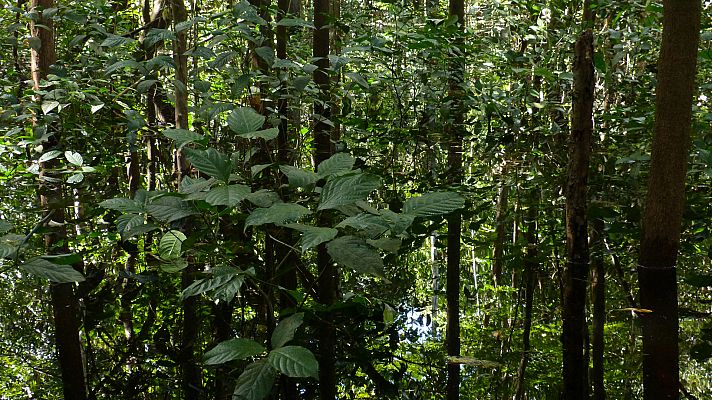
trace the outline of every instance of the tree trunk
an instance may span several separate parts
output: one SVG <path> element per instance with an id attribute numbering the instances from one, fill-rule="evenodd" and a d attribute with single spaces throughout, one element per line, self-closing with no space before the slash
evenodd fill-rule
<path id="1" fill-rule="evenodd" d="M 538 246 L 537 219 L 537 209 L 536 205 L 531 205 L 528 214 L 526 240 L 527 238 L 527 250 L 524 262 L 525 288 L 525 300 L 522 355 L 520 361 L 517 373 L 517 379 L 515 387 L 515 400 L 524 400 L 526 391 L 525 386 L 526 369 L 530 358 L 530 336 L 532 321 L 533 301 L 534 295 L 537 264 Z"/>
<path id="2" fill-rule="evenodd" d="M 576 41 L 574 65 L 574 85 L 572 103 L 571 135 L 569 145 L 568 181 L 566 195 L 567 262 L 563 272 L 563 356 L 564 400 L 580 400 L 588 397 L 588 358 L 585 351 L 587 334 L 585 312 L 589 262 L 587 208 L 587 185 L 593 123 L 592 119 L 594 86 L 593 47 L 593 36 L 590 26 L 592 20 L 588 0 L 584 5 L 584 24 L 588 25 Z"/>
<path id="3" fill-rule="evenodd" d="M 59 358 L 59 366 L 61 372 L 64 400 L 85 400 L 87 396 L 85 377 L 85 370 L 79 334 L 78 302 L 73 283 L 52 283 L 50 288 L 55 331 L 55 340 Z M 39 195 L 46 222 L 44 228 L 48 231 L 44 237 L 47 254 L 65 254 L 69 252 L 67 245 L 67 233 L 65 223 L 65 208 L 67 201 L 63 192 L 63 178 L 54 172 L 61 168 L 57 158 L 40 164 L 39 186 Z M 39 91 L 41 81 L 47 78 L 49 67 L 56 61 L 53 19 L 44 19 L 42 11 L 54 7 L 54 0 L 31 0 L 30 9 L 38 12 L 38 20 L 30 23 L 31 36 L 39 39 L 40 47 L 31 51 L 31 69 L 34 89 Z M 45 151 L 63 150 L 61 132 L 54 130 L 45 145 Z"/>
<path id="4" fill-rule="evenodd" d="M 643 374 L 644 396 L 646 400 L 679 398 L 679 365 L 677 284 L 676 263 L 684 204 L 685 184 L 690 137 L 692 107 L 700 26 L 701 4 L 699 0 L 665 0 L 663 4 L 663 35 L 658 67 L 658 79 L 656 93 L 656 115 L 655 132 L 652 147 L 651 166 L 643 224 L 643 232 L 638 267 L 641 308 L 653 310 L 641 316 L 643 332 Z"/>
<path id="5" fill-rule="evenodd" d="M 195 361 L 194 348 L 198 338 L 200 324 L 197 309 L 197 297 L 193 296 L 184 300 L 182 306 L 182 329 L 180 357 L 181 378 L 181 386 L 183 394 L 185 400 L 196 400 L 201 398 L 202 388 L 201 370 Z M 175 105 L 175 128 L 180 129 L 188 129 L 187 57 L 185 54 L 187 50 L 187 38 L 188 30 L 176 34 L 174 42 L 173 57 L 176 65 L 174 89 Z M 183 178 L 189 174 L 190 169 L 189 164 L 181 150 L 176 149 L 174 156 L 174 183 L 178 188 Z M 174 25 L 187 20 L 187 12 L 183 0 L 172 0 L 170 4 Z M 181 288 L 184 289 L 192 284 L 196 270 L 195 264 L 188 259 L 188 266 L 183 270 Z"/>
<path id="6" fill-rule="evenodd" d="M 313 74 L 313 80 L 319 86 L 321 101 L 314 102 L 314 119 L 315 166 L 333 155 L 333 145 L 331 141 L 330 126 L 325 120 L 330 117 L 330 110 L 328 106 L 330 98 L 330 81 L 328 73 L 329 63 L 329 48 L 330 34 L 329 30 L 330 4 L 329 0 L 314 0 L 314 14 L 313 55 L 317 68 Z M 331 315 L 327 312 L 323 316 L 325 320 L 319 335 L 319 395 L 321 400 L 333 400 L 337 397 L 336 387 L 337 383 L 335 346 L 336 342 L 335 331 Z M 329 305 L 337 301 L 339 280 L 338 270 L 331 260 L 323 244 L 317 248 L 317 267 L 319 271 L 318 285 L 319 291 L 319 300 L 322 304 Z M 318 223 L 322 226 L 328 226 L 330 221 L 327 215 L 321 214 Z"/>
<path id="7" fill-rule="evenodd" d="M 448 183 L 452 186 L 457 186 L 461 184 L 462 176 L 462 147 L 464 123 L 464 90 L 462 86 L 465 72 L 463 41 L 465 25 L 464 0 L 449 0 L 449 14 L 456 17 L 459 25 L 455 40 L 457 50 L 450 62 L 449 94 L 453 112 L 448 123 L 448 164 L 451 170 Z M 460 356 L 460 265 L 462 217 L 458 212 L 447 218 L 446 291 L 447 314 L 446 347 L 448 356 Z M 460 365 L 456 363 L 448 363 L 447 369 L 446 400 L 459 400 L 460 372 Z"/>
<path id="8" fill-rule="evenodd" d="M 604 223 L 602 219 L 598 218 L 594 220 L 591 241 L 594 252 L 591 257 L 592 276 L 591 283 L 593 310 L 592 355 L 593 366 L 591 373 L 594 400 L 605 400 L 606 396 L 604 384 L 604 329 L 606 317 L 605 312 L 605 272 L 603 260 L 603 237 Z"/>

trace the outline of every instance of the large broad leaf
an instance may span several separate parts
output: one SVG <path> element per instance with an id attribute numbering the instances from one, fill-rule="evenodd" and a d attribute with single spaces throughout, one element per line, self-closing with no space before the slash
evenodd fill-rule
<path id="1" fill-rule="evenodd" d="M 7 234 L 0 237 L 0 258 L 11 258 L 15 256 L 20 247 L 25 241 L 25 236 L 21 235 L 13 234 Z"/>
<path id="2" fill-rule="evenodd" d="M 338 233 L 338 229 L 323 227 L 317 227 L 300 224 L 288 224 L 287 227 L 300 231 L 302 233 L 301 246 L 301 251 L 303 252 L 309 249 L 317 246 L 322 243 L 327 242 L 335 238 Z"/>
<path id="3" fill-rule="evenodd" d="M 402 243 L 400 239 L 383 237 L 375 240 L 371 239 L 367 239 L 366 242 L 370 245 L 393 254 L 397 254 L 400 248 Z"/>
<path id="4" fill-rule="evenodd" d="M 161 222 L 168 223 L 196 214 L 197 212 L 179 198 L 171 196 L 163 196 L 153 201 L 147 208 L 149 214 Z"/>
<path id="5" fill-rule="evenodd" d="M 448 192 L 433 192 L 417 197 L 408 199 L 404 204 L 403 209 L 403 213 L 412 215 L 418 217 L 431 217 L 444 215 L 464 207 L 465 199 L 456 193 Z"/>
<path id="6" fill-rule="evenodd" d="M 415 219 L 415 215 L 405 214 L 399 214 L 387 209 L 383 209 L 378 211 L 384 219 L 389 225 L 391 233 L 395 235 L 398 235 L 402 233 L 407 229 L 408 229 Z"/>
<path id="7" fill-rule="evenodd" d="M 204 136 L 188 130 L 184 129 L 166 129 L 162 132 L 164 136 L 174 140 L 176 142 L 176 146 L 180 147 L 187 143 L 194 142 L 199 142 L 203 140 Z"/>
<path id="8" fill-rule="evenodd" d="M 372 274 L 381 277 L 383 276 L 383 262 L 378 252 L 368 245 L 363 239 L 353 236 L 342 236 L 330 242 L 326 245 L 328 253 L 334 261 L 341 265 L 355 270 L 362 273 Z"/>
<path id="9" fill-rule="evenodd" d="M 320 163 L 317 169 L 319 176 L 324 177 L 332 175 L 349 171 L 352 169 L 355 163 L 355 159 L 350 155 L 346 153 L 337 153 L 332 156 L 328 159 Z"/>
<path id="10" fill-rule="evenodd" d="M 271 351 L 267 358 L 268 362 L 278 371 L 290 377 L 318 377 L 318 363 L 312 352 L 305 348 L 300 346 L 286 346 Z"/>
<path id="11" fill-rule="evenodd" d="M 256 226 L 270 223 L 275 224 L 283 224 L 293 222 L 310 213 L 308 209 L 300 205 L 292 203 L 277 203 L 267 208 L 259 208 L 254 210 L 245 220 L 245 228 L 254 225 Z"/>
<path id="12" fill-rule="evenodd" d="M 290 185 L 296 187 L 307 187 L 316 183 L 320 176 L 311 171 L 306 170 L 292 166 L 287 165 L 283 165 L 279 167 L 281 171 L 288 179 Z"/>
<path id="13" fill-rule="evenodd" d="M 210 148 L 206 150 L 183 149 L 188 159 L 198 170 L 210 176 L 214 177 L 223 181 L 228 182 L 232 171 L 232 165 L 229 159 L 223 154 L 214 149 Z"/>
<path id="14" fill-rule="evenodd" d="M 162 259 L 167 260 L 179 258 L 182 252 L 182 243 L 186 240 L 186 236 L 181 232 L 176 230 L 172 230 L 165 233 L 162 237 L 159 243 L 159 254 Z"/>
<path id="15" fill-rule="evenodd" d="M 113 198 L 102 201 L 99 204 L 101 207 L 114 210 L 119 211 L 123 213 L 141 213 L 145 212 L 144 208 L 142 204 L 134 200 L 126 198 Z"/>
<path id="16" fill-rule="evenodd" d="M 282 202 L 278 194 L 274 192 L 264 189 L 263 189 L 256 192 L 254 192 L 245 197 L 246 199 L 255 205 L 264 208 L 269 207 L 276 203 L 280 203 Z"/>
<path id="17" fill-rule="evenodd" d="M 196 280 L 181 292 L 181 300 L 184 300 L 189 297 L 201 294 L 220 287 L 230 282 L 234 277 L 239 276 L 243 282 L 245 278 L 239 275 L 242 271 L 234 268 L 230 268 L 219 274 L 214 274 L 214 276 L 210 278 Z"/>
<path id="18" fill-rule="evenodd" d="M 271 140 L 277 138 L 279 134 L 279 128 L 270 128 L 237 135 L 247 139 L 258 139 Z"/>
<path id="19" fill-rule="evenodd" d="M 242 374 L 238 377 L 233 395 L 233 399 L 250 400 L 263 400 L 270 392 L 274 384 L 277 374 L 274 368 L 265 359 L 249 364 Z"/>
<path id="20" fill-rule="evenodd" d="M 238 275 L 231 278 L 228 282 L 221 286 L 216 288 L 213 294 L 213 298 L 227 303 L 232 301 L 239 292 L 244 282 L 245 277 L 241 275 Z"/>
<path id="21" fill-rule="evenodd" d="M 252 107 L 241 107 L 232 111 L 227 120 L 229 128 L 239 135 L 246 134 L 260 130 L 264 123 L 265 117 L 256 112 Z"/>
<path id="22" fill-rule="evenodd" d="M 204 354 L 204 363 L 207 365 L 214 365 L 236 360 L 240 360 L 260 354 L 264 352 L 265 348 L 261 345 L 253 340 L 241 338 L 234 338 L 220 343 Z"/>
<path id="23" fill-rule="evenodd" d="M 377 238 L 390 228 L 389 224 L 382 216 L 369 214 L 365 213 L 361 213 L 347 218 L 338 224 L 336 228 L 341 228 L 350 227 L 363 232 L 370 238 Z"/>
<path id="24" fill-rule="evenodd" d="M 116 223 L 117 229 L 121 236 L 122 240 L 126 240 L 134 236 L 151 231 L 158 228 L 155 224 L 146 224 L 144 215 L 135 214 L 129 213 L 130 214 L 125 214 L 118 217 Z"/>
<path id="25" fill-rule="evenodd" d="M 341 206 L 352 204 L 360 200 L 364 200 L 373 191 L 381 186 L 381 181 L 379 177 L 375 175 L 363 173 L 357 173 L 359 174 L 340 176 L 333 178 L 324 186 L 321 195 L 320 203 L 318 207 L 319 210 L 337 208 Z"/>
<path id="26" fill-rule="evenodd" d="M 191 194 L 197 193 L 210 188 L 218 182 L 220 182 L 213 178 L 207 179 L 201 177 L 193 178 L 189 176 L 185 176 L 181 181 L 179 191 L 180 193 Z"/>
<path id="27" fill-rule="evenodd" d="M 53 282 L 64 283 L 85 281 L 84 276 L 69 265 L 64 265 L 56 264 L 41 258 L 34 258 L 23 264 L 20 267 L 31 274 L 48 279 Z"/>
<path id="28" fill-rule="evenodd" d="M 296 313 L 282 320 L 276 327 L 271 338 L 271 343 L 273 348 L 280 348 L 293 339 L 295 333 L 297 329 L 303 322 L 304 313 Z"/>
<path id="29" fill-rule="evenodd" d="M 3 234 L 9 231 L 13 228 L 13 225 L 5 220 L 0 220 L 0 234 Z"/>
<path id="30" fill-rule="evenodd" d="M 251 193 L 251 189 L 247 185 L 236 184 L 235 185 L 223 186 L 212 188 L 206 195 L 205 199 L 209 204 L 217 206 L 222 205 L 231 207 L 235 207 Z"/>

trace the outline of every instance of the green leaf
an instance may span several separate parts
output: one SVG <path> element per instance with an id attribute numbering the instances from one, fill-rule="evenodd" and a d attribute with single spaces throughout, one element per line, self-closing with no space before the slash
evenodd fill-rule
<path id="1" fill-rule="evenodd" d="M 129 214 L 124 214 L 118 217 L 116 221 L 116 226 L 118 231 L 121 235 L 123 240 L 125 240 L 125 233 L 138 226 L 144 225 L 145 217 L 142 215 L 131 213 L 127 213 Z"/>
<path id="2" fill-rule="evenodd" d="M 228 183 L 232 169 L 232 165 L 228 158 L 223 154 L 212 148 L 210 148 L 206 150 L 183 149 L 185 150 L 188 159 L 198 170 L 210 176 L 214 177 Z"/>
<path id="3" fill-rule="evenodd" d="M 233 273 L 217 275 L 211 278 L 201 279 L 195 281 L 181 292 L 181 301 L 183 301 L 189 297 L 199 295 L 227 284 L 231 282 L 241 271 L 235 269 Z M 244 280 L 244 276 L 239 276 L 240 287 Z"/>
<path id="4" fill-rule="evenodd" d="M 369 89 L 369 85 L 367 81 L 358 73 L 354 72 L 350 72 L 345 74 L 348 77 L 360 86 L 365 89 Z"/>
<path id="5" fill-rule="evenodd" d="M 121 233 L 122 240 L 126 240 L 135 236 L 137 236 L 145 233 L 150 232 L 159 228 L 158 226 L 152 223 L 146 223 L 139 225 L 135 226 L 126 230 Z"/>
<path id="6" fill-rule="evenodd" d="M 388 209 L 383 209 L 378 211 L 388 224 L 389 224 L 391 233 L 395 235 L 398 235 L 402 233 L 411 226 L 415 218 L 415 215 L 402 214 L 396 213 Z"/>
<path id="7" fill-rule="evenodd" d="M 131 70 L 137 70 L 140 65 L 139 63 L 133 60 L 122 60 L 112 64 L 105 69 L 105 74 L 109 75 L 115 71 L 119 69 L 125 68 L 129 68 Z"/>
<path id="8" fill-rule="evenodd" d="M 185 269 L 189 265 L 187 261 L 181 258 L 177 258 L 173 259 L 167 260 L 162 260 L 160 267 L 162 271 L 169 273 L 174 273 L 179 272 Z"/>
<path id="9" fill-rule="evenodd" d="M 354 236 L 342 236 L 330 242 L 326 245 L 328 253 L 335 262 L 341 265 L 363 273 L 371 274 L 376 276 L 383 277 L 383 262 L 379 254 L 362 239 Z"/>
<path id="10" fill-rule="evenodd" d="M 262 353 L 266 350 L 263 346 L 253 340 L 241 338 L 234 338 L 220 343 L 204 354 L 203 360 L 206 365 L 213 365 L 225 363 L 231 361 L 245 359 Z"/>
<path id="11" fill-rule="evenodd" d="M 186 129 L 166 129 L 162 132 L 164 136 L 171 139 L 175 141 L 177 147 L 180 147 L 187 143 L 195 142 L 199 142 L 204 140 L 204 136 L 201 135 Z"/>
<path id="12" fill-rule="evenodd" d="M 251 189 L 247 185 L 235 184 L 234 185 L 214 187 L 206 194 L 205 201 L 214 206 L 222 205 L 231 207 L 235 207 L 251 193 Z"/>
<path id="13" fill-rule="evenodd" d="M 49 113 L 60 105 L 60 103 L 56 101 L 43 101 L 41 108 L 44 114 L 48 114 Z"/>
<path id="14" fill-rule="evenodd" d="M 375 239 L 376 240 L 371 239 L 367 239 L 366 242 L 370 245 L 393 254 L 397 254 L 402 244 L 400 239 L 392 238 L 387 238 L 383 238 Z"/>
<path id="15" fill-rule="evenodd" d="M 241 107 L 232 111 L 227 120 L 230 129 L 239 135 L 251 133 L 261 129 L 265 121 L 265 117 L 259 114 L 251 107 Z"/>
<path id="16" fill-rule="evenodd" d="M 233 395 L 233 399 L 256 400 L 263 400 L 271 391 L 275 381 L 277 374 L 274 368 L 268 363 L 266 359 L 263 359 L 248 365 L 242 374 L 238 377 Z"/>
<path id="17" fill-rule="evenodd" d="M 290 377 L 318 377 L 318 363 L 312 352 L 305 348 L 300 346 L 284 346 L 271 351 L 267 358 L 270 365 L 280 372 Z"/>
<path id="18" fill-rule="evenodd" d="M 158 80 L 152 79 L 148 80 L 144 80 L 139 83 L 136 87 L 136 91 L 140 94 L 146 93 L 147 92 L 158 83 Z"/>
<path id="19" fill-rule="evenodd" d="M 260 130 L 237 135 L 247 139 L 258 139 L 271 140 L 277 138 L 279 134 L 279 128 L 267 128 L 269 129 Z"/>
<path id="20" fill-rule="evenodd" d="M 338 153 L 320 163 L 317 169 L 319 176 L 325 177 L 345 172 L 351 171 L 356 161 L 349 153 Z"/>
<path id="21" fill-rule="evenodd" d="M 403 213 L 412 215 L 418 217 L 430 217 L 439 216 L 450 213 L 456 210 L 463 208 L 465 204 L 465 199 L 457 193 L 449 192 L 432 192 L 421 196 L 408 199 L 403 206 Z"/>
<path id="22" fill-rule="evenodd" d="M 165 223 L 169 223 L 198 213 L 179 198 L 171 196 L 165 196 L 157 199 L 147 206 L 148 213 L 158 220 Z"/>
<path id="23" fill-rule="evenodd" d="M 297 26 L 299 27 L 303 27 L 314 28 L 314 25 L 302 19 L 296 18 L 283 18 L 278 21 L 276 25 L 280 26 L 293 27 Z"/>
<path id="24" fill-rule="evenodd" d="M 160 257 L 165 260 L 179 258 L 182 252 L 182 243 L 187 239 L 185 235 L 181 232 L 177 230 L 172 230 L 165 233 L 160 240 L 158 249 Z"/>
<path id="25" fill-rule="evenodd" d="M 366 213 L 362 213 L 345 219 L 336 226 L 338 228 L 350 227 L 363 232 L 370 238 L 377 238 L 389 229 L 389 225 L 383 217 Z"/>
<path id="26" fill-rule="evenodd" d="M 267 63 L 267 65 L 271 67 L 274 62 L 275 56 L 275 52 L 273 51 L 275 50 L 270 47 L 266 46 L 262 46 L 255 49 L 255 53 Z"/>
<path id="27" fill-rule="evenodd" d="M 82 166 L 83 162 L 83 158 L 82 158 L 81 154 L 77 153 L 78 152 L 65 151 L 64 155 L 67 160 L 72 164 L 78 166 Z"/>
<path id="28" fill-rule="evenodd" d="M 144 39 L 143 44 L 144 48 L 149 48 L 161 41 L 167 40 L 171 40 L 175 39 L 175 35 L 170 31 L 165 29 L 152 28 L 148 32 Z"/>
<path id="29" fill-rule="evenodd" d="M 13 227 L 13 225 L 5 220 L 0 220 L 0 234 L 3 234 L 10 231 Z"/>
<path id="30" fill-rule="evenodd" d="M 114 47 L 135 41 L 133 39 L 126 37 L 114 35 L 110 35 L 99 45 L 102 47 Z"/>
<path id="31" fill-rule="evenodd" d="M 270 223 L 275 224 L 283 224 L 293 222 L 310 213 L 308 209 L 300 205 L 292 203 L 277 203 L 267 208 L 259 208 L 254 210 L 245 220 L 245 228 L 252 226 L 257 226 Z"/>
<path id="32" fill-rule="evenodd" d="M 57 157 L 61 154 L 62 154 L 61 151 L 55 150 L 53 150 L 43 154 L 38 160 L 39 163 L 45 162 L 53 159 Z"/>
<path id="33" fill-rule="evenodd" d="M 300 224 L 288 224 L 284 226 L 300 231 L 302 233 L 301 246 L 301 251 L 303 252 L 320 244 L 331 240 L 337 236 L 338 230 L 333 228 L 323 227 L 317 227 Z"/>
<path id="34" fill-rule="evenodd" d="M 296 313 L 286 318 L 279 323 L 274 330 L 271 339 L 271 344 L 274 349 L 279 348 L 283 346 L 294 338 L 295 333 L 297 329 L 303 322 L 304 313 Z"/>
<path id="35" fill-rule="evenodd" d="M 282 202 L 277 193 L 264 189 L 250 194 L 245 198 L 255 205 L 259 207 L 266 208 L 278 203 Z"/>
<path id="36" fill-rule="evenodd" d="M 381 181 L 379 177 L 375 175 L 364 173 L 340 176 L 331 179 L 324 187 L 321 194 L 320 203 L 318 207 L 319 210 L 338 208 L 338 207 L 355 203 L 357 201 L 366 199 L 372 191 L 378 189 L 381 185 Z"/>
<path id="37" fill-rule="evenodd" d="M 204 190 L 208 189 L 220 181 L 218 181 L 213 178 L 207 179 L 201 177 L 193 178 L 189 176 L 185 176 L 181 181 L 181 184 L 179 190 L 180 193 L 190 194 L 200 192 Z"/>
<path id="38" fill-rule="evenodd" d="M 101 207 L 126 213 L 141 213 L 146 212 L 142 204 L 134 200 L 126 198 L 113 198 L 102 201 L 99 204 Z"/>
<path id="39" fill-rule="evenodd" d="M 85 280 L 84 276 L 69 265 L 65 265 L 55 264 L 41 258 L 34 258 L 21 265 L 20 267 L 31 274 L 48 279 L 53 282 L 62 283 L 77 282 L 81 282 Z"/>
<path id="40" fill-rule="evenodd" d="M 298 187 L 307 187 L 312 185 L 318 181 L 319 177 L 316 173 L 289 165 L 280 165 L 280 170 L 287 178 L 291 186 Z"/>

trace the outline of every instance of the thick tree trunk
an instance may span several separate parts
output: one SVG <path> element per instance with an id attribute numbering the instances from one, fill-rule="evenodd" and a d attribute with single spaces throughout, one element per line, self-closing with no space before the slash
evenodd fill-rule
<path id="1" fill-rule="evenodd" d="M 641 307 L 652 311 L 641 316 L 643 331 L 643 371 L 644 399 L 650 400 L 679 398 L 679 366 L 677 282 L 676 265 L 684 203 L 686 170 L 690 139 L 692 102 L 695 88 L 695 76 L 700 26 L 701 4 L 699 0 L 665 0 L 663 4 L 663 35 L 658 67 L 658 80 L 656 94 L 656 112 L 655 133 L 653 141 L 648 192 L 643 220 L 643 231 L 638 268 Z"/>
<path id="2" fill-rule="evenodd" d="M 580 400 L 588 397 L 588 359 L 586 351 L 586 341 L 587 335 L 585 309 L 589 264 L 587 208 L 587 185 L 593 123 L 592 119 L 594 92 L 593 37 L 592 30 L 588 26 L 576 41 L 574 65 L 574 87 L 572 105 L 571 135 L 569 145 L 568 181 L 566 195 L 567 262 L 564 268 L 563 277 L 563 356 L 564 400 Z M 591 21 L 588 0 L 584 6 L 584 23 L 589 25 Z"/>
<path id="3" fill-rule="evenodd" d="M 463 40 L 465 25 L 464 0 L 449 0 L 449 14 L 457 18 L 459 28 L 455 42 L 459 49 L 450 61 L 449 97 L 452 103 L 452 113 L 448 128 L 448 161 L 451 171 L 448 184 L 455 186 L 461 185 L 462 177 L 462 147 L 464 123 L 464 93 L 463 84 L 465 71 L 464 58 Z M 461 234 L 462 216 L 457 213 L 447 217 L 446 294 L 447 311 L 446 346 L 448 356 L 460 356 L 460 270 Z M 448 363 L 447 369 L 446 400 L 459 400 L 460 372 L 460 365 L 456 363 Z"/>
<path id="4" fill-rule="evenodd" d="M 591 264 L 592 270 L 591 285 L 593 309 L 592 338 L 592 357 L 593 365 L 591 373 L 591 378 L 593 389 L 593 400 L 605 400 L 606 396 L 604 384 L 604 329 L 606 317 L 605 312 L 605 272 L 603 260 L 603 236 L 604 223 L 602 219 L 598 218 L 594 220 L 591 238 L 591 243 L 593 248 L 593 252 L 591 256 Z"/>
<path id="5" fill-rule="evenodd" d="M 79 335 L 78 301 L 72 283 L 52 284 L 50 288 L 55 331 L 55 339 L 62 379 L 64 400 L 85 400 L 87 396 L 84 363 Z M 47 222 L 44 228 L 48 231 L 44 238 L 47 254 L 68 254 L 65 220 L 65 208 L 67 201 L 64 194 L 62 177 L 55 173 L 60 167 L 59 162 L 55 159 L 41 163 L 39 179 L 39 194 L 41 206 L 44 211 Z M 31 35 L 39 39 L 40 47 L 31 51 L 31 72 L 35 90 L 39 90 L 41 81 L 47 78 L 49 68 L 56 60 L 53 20 L 43 18 L 43 10 L 54 7 L 54 0 L 32 0 L 30 6 L 32 10 L 38 12 L 38 20 L 31 22 Z M 45 146 L 45 151 L 62 149 L 61 132 L 54 131 Z"/>

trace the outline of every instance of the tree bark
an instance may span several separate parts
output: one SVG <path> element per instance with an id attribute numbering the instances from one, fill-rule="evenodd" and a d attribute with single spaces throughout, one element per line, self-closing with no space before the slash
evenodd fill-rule
<path id="1" fill-rule="evenodd" d="M 449 14 L 456 17 L 459 25 L 455 40 L 457 49 L 449 63 L 450 73 L 448 94 L 452 103 L 453 112 L 448 123 L 448 163 L 451 170 L 448 183 L 452 186 L 459 186 L 462 181 L 462 143 L 464 135 L 464 92 L 463 85 L 465 70 L 463 41 L 465 25 L 464 0 L 449 0 Z M 446 339 L 446 347 L 448 356 L 460 356 L 460 271 L 461 231 L 462 219 L 461 214 L 456 213 L 447 217 L 446 290 L 447 316 Z M 446 400 L 459 400 L 460 372 L 460 365 L 456 363 L 448 363 L 447 369 Z"/>
<path id="2" fill-rule="evenodd" d="M 594 400 L 605 400 L 606 396 L 604 382 L 604 329 L 606 317 L 605 312 L 605 272 L 603 260 L 603 237 L 604 223 L 602 219 L 598 218 L 594 220 L 591 241 L 594 252 L 591 257 L 592 276 L 591 281 L 591 285 L 593 309 L 592 338 L 591 342 L 592 350 L 592 359 L 593 365 L 591 373 Z"/>
<path id="3" fill-rule="evenodd" d="M 79 307 L 73 283 L 52 283 L 50 289 L 55 331 L 55 341 L 58 354 L 64 395 L 64 400 L 85 400 L 87 396 L 84 361 L 79 336 Z M 48 232 L 44 236 L 45 247 L 48 254 L 65 254 L 69 252 L 67 244 L 67 232 L 65 224 L 65 208 L 67 200 L 64 194 L 62 176 L 56 173 L 60 166 L 57 158 L 40 164 L 39 187 L 40 203 L 45 215 L 45 228 Z M 35 91 L 40 89 L 41 81 L 47 78 L 50 66 L 56 62 L 54 27 L 52 19 L 44 19 L 42 11 L 54 7 L 54 0 L 31 0 L 30 9 L 36 11 L 39 19 L 30 23 L 31 36 L 39 39 L 40 47 L 31 51 L 31 72 Z M 58 150 L 63 149 L 61 131 L 53 131 L 45 146 L 45 151 Z M 81 266 L 75 268 L 81 271 Z"/>
<path id="4" fill-rule="evenodd" d="M 699 0 L 664 0 L 663 5 L 663 32 L 661 52 L 659 57 L 656 96 L 655 132 L 652 145 L 651 166 L 643 223 L 643 231 L 638 266 L 638 275 L 641 307 L 652 311 L 641 316 L 643 332 L 643 373 L 644 399 L 679 399 L 679 366 L 677 280 L 676 265 L 685 195 L 685 181 L 690 140 L 691 117 L 700 29 L 701 4 Z"/>
<path id="5" fill-rule="evenodd" d="M 564 400 L 580 400 L 588 397 L 588 358 L 586 352 L 586 342 L 587 334 L 585 310 L 589 260 L 587 208 L 587 186 L 593 124 L 594 77 L 593 56 L 593 36 L 590 26 L 592 19 L 588 0 L 584 5 L 584 24 L 589 24 L 576 41 L 574 65 L 574 84 L 572 104 L 571 136 L 569 143 L 568 181 L 566 195 L 567 262 L 563 272 L 563 358 Z"/>
<path id="6" fill-rule="evenodd" d="M 527 241 L 527 250 L 524 262 L 525 288 L 525 300 L 522 355 L 520 361 L 517 373 L 517 379 L 515 387 L 515 400 L 521 400 L 525 399 L 526 387 L 525 383 L 526 375 L 526 370 L 530 357 L 531 344 L 530 343 L 530 336 L 532 321 L 533 302 L 535 286 L 536 270 L 538 265 L 537 261 L 538 249 L 537 214 L 537 207 L 534 205 L 530 205 L 526 223 L 527 229 L 526 237 Z"/>
<path id="7" fill-rule="evenodd" d="M 313 74 L 313 79 L 320 89 L 320 101 L 314 102 L 314 136 L 315 150 L 314 159 L 316 165 L 329 158 L 334 152 L 330 127 L 325 120 L 330 117 L 329 101 L 330 97 L 330 79 L 328 74 L 329 62 L 329 44 L 330 40 L 329 23 L 330 4 L 329 0 L 314 0 L 314 16 L 313 51 L 314 63 L 317 67 Z M 321 400 L 334 400 L 337 395 L 336 357 L 335 353 L 336 347 L 335 328 L 332 321 L 333 317 L 328 312 L 323 314 L 325 324 L 320 328 L 319 341 L 319 395 Z M 319 291 L 319 300 L 322 304 L 329 305 L 334 303 L 338 297 L 339 276 L 337 267 L 332 262 L 325 247 L 322 243 L 317 250 L 317 267 L 319 271 L 318 285 Z M 329 225 L 329 217 L 323 214 L 319 218 L 318 224 L 322 226 Z"/>

